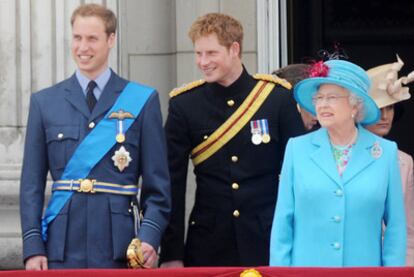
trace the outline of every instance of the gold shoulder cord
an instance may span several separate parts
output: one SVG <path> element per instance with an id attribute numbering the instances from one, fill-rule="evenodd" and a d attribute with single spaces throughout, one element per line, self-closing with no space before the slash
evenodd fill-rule
<path id="1" fill-rule="evenodd" d="M 253 75 L 253 78 L 260 80 L 271 82 L 282 86 L 289 90 L 292 89 L 292 85 L 286 80 L 278 77 L 278 76 L 270 74 L 262 74 L 258 73 Z"/>
<path id="2" fill-rule="evenodd" d="M 201 79 L 200 80 L 194 81 L 190 83 L 182 85 L 183 86 L 173 89 L 169 94 L 169 96 L 172 98 L 181 94 L 185 92 L 189 91 L 194 88 L 198 87 L 204 84 L 205 82 L 205 80 Z"/>

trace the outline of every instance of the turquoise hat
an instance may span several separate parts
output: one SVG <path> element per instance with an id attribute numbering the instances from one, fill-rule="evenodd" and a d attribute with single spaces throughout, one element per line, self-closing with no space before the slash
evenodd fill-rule
<path id="1" fill-rule="evenodd" d="M 369 95 L 369 91 L 371 82 L 365 70 L 358 66 L 350 62 L 342 60 L 330 60 L 318 65 L 324 69 L 320 72 L 311 72 L 311 77 L 298 82 L 294 89 L 294 96 L 299 105 L 312 114 L 316 115 L 315 107 L 312 101 L 312 97 L 316 94 L 321 84 L 334 84 L 342 87 L 354 94 L 363 101 L 363 118 L 360 123 L 368 125 L 377 122 L 380 117 L 380 111 L 373 99 Z"/>

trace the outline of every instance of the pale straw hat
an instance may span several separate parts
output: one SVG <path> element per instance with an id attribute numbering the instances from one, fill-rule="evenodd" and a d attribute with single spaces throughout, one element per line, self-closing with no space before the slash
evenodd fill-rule
<path id="1" fill-rule="evenodd" d="M 382 108 L 387 106 L 392 105 L 401 101 L 408 100 L 411 96 L 409 92 L 409 87 L 402 86 L 414 81 L 414 71 L 405 76 L 398 78 L 398 73 L 404 64 L 397 54 L 397 62 L 381 65 L 367 70 L 367 73 L 372 83 L 371 88 L 369 93 L 376 103 L 379 108 Z"/>

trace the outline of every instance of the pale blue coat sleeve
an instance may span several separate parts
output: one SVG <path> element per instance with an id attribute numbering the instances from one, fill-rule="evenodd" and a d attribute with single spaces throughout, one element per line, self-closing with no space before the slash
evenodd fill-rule
<path id="1" fill-rule="evenodd" d="M 406 223 L 403 197 L 400 172 L 398 161 L 398 156 L 396 144 L 393 142 L 392 154 L 390 157 L 388 188 L 384 216 L 384 222 L 386 226 L 384 234 L 382 258 L 382 262 L 384 266 L 405 266 L 406 246 Z"/>
<path id="2" fill-rule="evenodd" d="M 290 139 L 287 144 L 280 178 L 279 189 L 271 233 L 270 250 L 270 257 L 269 266 L 290 266 L 292 262 L 292 256 L 294 224 L 294 213 L 295 201 L 293 185 L 294 179 L 294 162 L 293 155 L 294 139 Z"/>

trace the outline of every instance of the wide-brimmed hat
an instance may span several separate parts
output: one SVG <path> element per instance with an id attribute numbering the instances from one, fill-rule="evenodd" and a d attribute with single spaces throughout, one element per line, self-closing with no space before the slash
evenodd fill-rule
<path id="1" fill-rule="evenodd" d="M 367 73 L 372 83 L 371 88 L 369 93 L 380 109 L 387 106 L 392 105 L 401 101 L 408 100 L 411 96 L 409 92 L 409 88 L 402 86 L 414 81 L 414 71 L 409 74 L 398 79 L 398 73 L 404 64 L 397 54 L 397 62 L 381 65 L 367 70 Z"/>
<path id="2" fill-rule="evenodd" d="M 323 69 L 321 70 L 311 71 L 309 78 L 303 80 L 296 85 L 294 89 L 294 96 L 299 105 L 314 115 L 317 115 L 313 104 L 312 99 L 322 84 L 334 84 L 343 87 L 355 95 L 362 100 L 363 108 L 363 117 L 361 121 L 362 124 L 373 124 L 380 118 L 380 112 L 376 104 L 368 94 L 371 82 L 365 70 L 358 66 L 350 62 L 342 60 L 330 60 L 316 65 Z"/>

